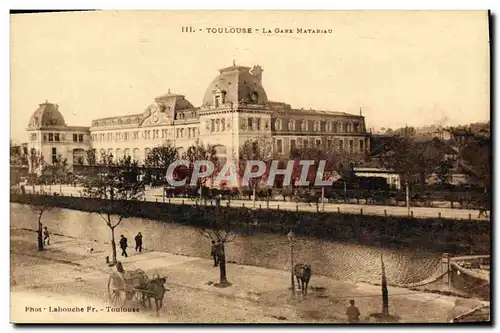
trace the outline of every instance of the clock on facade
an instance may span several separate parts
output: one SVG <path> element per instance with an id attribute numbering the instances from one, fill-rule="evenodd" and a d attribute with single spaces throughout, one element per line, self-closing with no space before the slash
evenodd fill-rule
<path id="1" fill-rule="evenodd" d="M 256 92 L 252 92 L 250 98 L 252 102 L 257 102 L 258 100 L 258 93 Z"/>

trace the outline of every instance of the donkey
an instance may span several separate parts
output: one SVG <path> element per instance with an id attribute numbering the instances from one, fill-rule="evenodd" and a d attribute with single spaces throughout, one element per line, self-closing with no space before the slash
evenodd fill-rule
<path id="1" fill-rule="evenodd" d="M 311 266 L 309 263 L 301 264 L 299 263 L 294 266 L 294 274 L 297 280 L 298 285 L 303 295 L 307 295 L 308 284 L 310 280 L 312 273 Z"/>
<path id="2" fill-rule="evenodd" d="M 143 301 L 145 305 L 147 301 L 147 305 L 150 309 L 151 305 L 151 298 L 153 298 L 155 302 L 155 306 L 157 315 L 158 318 L 159 312 L 163 305 L 163 301 L 164 295 L 167 290 L 164 285 L 166 282 L 166 277 L 160 278 L 157 274 L 156 277 L 149 281 L 147 285 L 146 290 L 150 293 L 146 294 L 143 294 Z"/>

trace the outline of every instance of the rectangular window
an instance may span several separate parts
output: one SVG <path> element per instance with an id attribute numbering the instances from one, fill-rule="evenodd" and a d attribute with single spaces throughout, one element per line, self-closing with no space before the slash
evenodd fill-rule
<path id="1" fill-rule="evenodd" d="M 360 140 L 359 145 L 361 153 L 362 152 L 364 151 L 364 140 Z"/>
<path id="2" fill-rule="evenodd" d="M 59 142 L 60 140 L 59 133 L 55 133 L 54 136 L 54 141 L 55 141 Z"/>
<path id="3" fill-rule="evenodd" d="M 349 153 L 353 153 L 354 149 L 354 147 L 353 140 L 349 140 Z"/>
<path id="4" fill-rule="evenodd" d="M 343 140 L 339 140 L 339 150 L 343 151 L 342 150 L 344 149 L 344 145 Z"/>
<path id="5" fill-rule="evenodd" d="M 320 146 L 321 144 L 321 140 L 316 140 L 316 146 Z"/>
<path id="6" fill-rule="evenodd" d="M 52 149 L 52 164 L 54 164 L 56 162 L 57 158 L 57 150 L 54 146 Z"/>
<path id="7" fill-rule="evenodd" d="M 215 132 L 215 119 L 211 119 L 211 132 Z"/>
<path id="8" fill-rule="evenodd" d="M 309 140 L 305 139 L 303 141 L 303 148 L 306 149 L 308 148 L 308 141 Z"/>
<path id="9" fill-rule="evenodd" d="M 277 150 L 278 154 L 282 154 L 283 152 L 283 143 L 281 139 L 279 139 L 276 141 L 277 145 Z"/>
<path id="10" fill-rule="evenodd" d="M 53 140 L 53 133 L 49 133 L 49 142 L 52 142 Z"/>
<path id="11" fill-rule="evenodd" d="M 77 134 L 73 134 L 73 142 L 77 142 L 78 140 L 78 135 Z"/>
<path id="12" fill-rule="evenodd" d="M 295 139 L 291 139 L 290 142 L 290 149 L 293 150 L 297 148 L 296 141 Z"/>
<path id="13" fill-rule="evenodd" d="M 78 140 L 79 142 L 83 142 L 83 134 L 79 134 L 78 136 Z"/>
<path id="14" fill-rule="evenodd" d="M 247 122 L 248 126 L 247 125 L 248 129 L 248 130 L 252 131 L 253 129 L 253 118 L 248 118 Z"/>
<path id="15" fill-rule="evenodd" d="M 327 147 L 328 149 L 332 149 L 333 148 L 332 145 L 332 140 L 328 140 L 327 143 Z"/>
<path id="16" fill-rule="evenodd" d="M 259 132 L 261 129 L 261 118 L 257 118 L 256 121 L 256 128 Z"/>

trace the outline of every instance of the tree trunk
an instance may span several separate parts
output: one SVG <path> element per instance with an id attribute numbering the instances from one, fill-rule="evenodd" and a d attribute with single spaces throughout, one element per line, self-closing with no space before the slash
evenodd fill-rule
<path id="1" fill-rule="evenodd" d="M 225 248 L 224 250 L 225 245 L 223 243 L 219 257 L 220 277 L 220 282 L 219 280 L 220 285 L 227 285 L 228 283 L 227 277 L 226 274 L 226 265 L 225 252 Z"/>
<path id="2" fill-rule="evenodd" d="M 382 254 L 381 253 L 381 258 L 382 278 L 382 299 L 383 303 L 382 314 L 385 316 L 389 316 L 389 298 L 387 284 L 387 280 L 385 270 L 385 266 L 383 260 Z"/>
<path id="3" fill-rule="evenodd" d="M 117 255 L 115 239 L 114 230 L 115 229 L 114 227 L 110 227 L 111 231 L 111 238 L 112 256 L 112 263 L 115 264 L 117 263 Z"/>
<path id="4" fill-rule="evenodd" d="M 59 186 L 60 184 L 59 188 L 61 196 L 62 194 L 62 185 L 60 182 Z"/>
<path id="5" fill-rule="evenodd" d="M 410 208 L 410 198 L 409 185 L 409 181 L 410 180 L 406 179 L 406 199 L 407 213 L 409 217 L 411 215 Z"/>
<path id="6" fill-rule="evenodd" d="M 255 208 L 256 202 L 256 188 L 254 185 L 253 190 L 253 208 Z"/>
<path id="7" fill-rule="evenodd" d="M 38 222 L 38 229 L 37 233 L 38 249 L 39 251 L 43 251 L 44 250 L 43 235 L 43 226 L 41 222 L 42 214 L 43 214 L 43 210 L 41 210 L 39 215 Z"/>

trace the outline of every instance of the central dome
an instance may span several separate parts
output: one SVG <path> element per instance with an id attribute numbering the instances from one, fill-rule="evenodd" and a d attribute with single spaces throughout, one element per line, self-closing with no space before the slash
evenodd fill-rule
<path id="1" fill-rule="evenodd" d="M 64 118 L 59 110 L 58 105 L 47 102 L 39 104 L 39 108 L 33 113 L 30 119 L 28 126 L 30 128 L 37 128 L 50 126 L 54 126 L 65 127 L 66 125 Z"/>
<path id="2" fill-rule="evenodd" d="M 215 104 L 214 94 L 221 92 L 225 94 L 225 102 L 237 103 L 242 102 L 250 104 L 254 104 L 265 105 L 267 102 L 267 96 L 262 84 L 262 75 L 263 69 L 259 66 L 254 66 L 253 68 L 233 65 L 233 66 L 225 68 L 219 70 L 220 74 L 209 84 L 203 99 L 203 106 L 214 106 Z"/>

